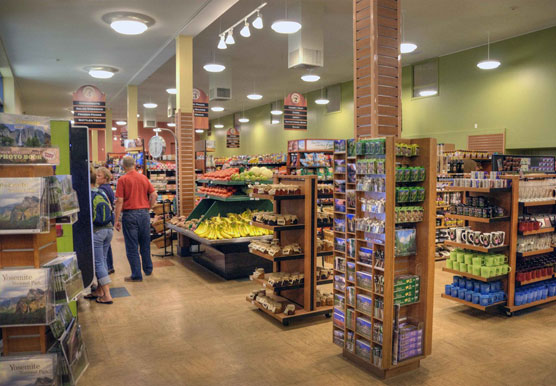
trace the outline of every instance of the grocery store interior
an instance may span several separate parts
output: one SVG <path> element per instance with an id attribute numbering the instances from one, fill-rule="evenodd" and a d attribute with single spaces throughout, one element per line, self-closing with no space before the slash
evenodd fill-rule
<path id="1" fill-rule="evenodd" d="M 0 11 L 0 385 L 364 385 L 555 385 L 556 283 L 556 109 L 556 0 L 479 1 L 405 0 L 138 0 L 58 2 L 3 0 Z"/>

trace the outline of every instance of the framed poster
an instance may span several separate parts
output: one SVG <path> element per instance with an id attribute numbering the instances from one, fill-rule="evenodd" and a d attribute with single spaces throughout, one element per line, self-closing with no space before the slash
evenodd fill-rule
<path id="1" fill-rule="evenodd" d="M 239 129 L 235 128 L 231 128 L 227 130 L 226 137 L 226 147 L 229 148 L 240 148 L 240 133 Z"/>

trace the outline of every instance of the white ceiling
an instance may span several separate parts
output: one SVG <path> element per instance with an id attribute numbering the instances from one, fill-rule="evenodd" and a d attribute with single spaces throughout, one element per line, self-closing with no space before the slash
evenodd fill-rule
<path id="1" fill-rule="evenodd" d="M 94 83 L 105 93 L 116 118 L 125 118 L 126 84 L 139 84 L 140 107 L 147 98 L 158 102 L 158 120 L 164 120 L 167 100 L 165 89 L 175 84 L 175 73 L 173 37 L 179 32 L 196 35 L 194 42 L 194 85 L 208 91 L 208 76 L 201 66 L 211 59 L 214 49 L 218 60 L 224 62 L 232 76 L 233 100 L 224 104 L 227 110 L 221 115 L 267 103 L 282 97 L 285 92 L 296 90 L 302 92 L 352 79 L 352 0 L 324 0 L 324 68 L 317 71 L 323 78 L 317 85 L 304 83 L 299 78 L 303 71 L 287 69 L 287 37 L 276 34 L 269 28 L 272 21 L 283 16 L 284 0 L 266 0 L 270 3 L 262 10 L 265 26 L 262 31 L 251 29 L 252 37 L 247 40 L 235 32 L 236 44 L 227 50 L 216 50 L 218 32 L 234 23 L 260 4 L 261 0 L 119 0 L 74 0 L 70 2 L 58 0 L 0 0 L 0 34 L 21 88 L 24 107 L 27 113 L 66 117 L 70 116 L 64 109 L 71 104 L 71 92 L 86 83 Z M 491 40 L 496 41 L 556 25 L 556 0 L 404 0 L 405 39 L 419 44 L 419 50 L 403 57 L 403 63 L 408 64 L 485 44 L 487 31 L 491 31 Z M 129 37 L 116 34 L 101 21 L 102 14 L 115 10 L 128 10 L 145 13 L 156 19 L 156 25 L 140 37 Z M 120 68 L 120 72 L 110 80 L 95 81 L 81 69 L 90 64 L 104 64 Z M 244 96 L 253 89 L 253 81 L 258 92 L 264 95 L 263 101 L 251 102 Z"/>
<path id="2" fill-rule="evenodd" d="M 85 84 L 94 84 L 107 95 L 107 101 L 123 91 L 128 83 L 139 84 L 174 53 L 173 39 L 179 32 L 196 35 L 238 0 L 94 0 L 0 0 L 0 34 L 20 89 L 24 110 L 28 113 L 69 119 L 73 91 Z M 155 24 L 141 36 L 127 36 L 116 33 L 100 19 L 103 14 L 115 11 L 131 11 L 146 14 L 155 19 Z M 89 65 L 108 65 L 120 69 L 112 79 L 102 80 L 93 79 L 82 69 Z M 156 64 L 163 57 L 163 62 Z"/>

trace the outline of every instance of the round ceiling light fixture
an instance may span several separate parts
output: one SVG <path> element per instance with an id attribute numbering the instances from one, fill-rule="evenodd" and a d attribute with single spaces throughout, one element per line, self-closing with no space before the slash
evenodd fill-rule
<path id="1" fill-rule="evenodd" d="M 418 46 L 416 44 L 408 42 L 404 42 L 406 43 L 401 43 L 400 48 L 400 52 L 403 54 L 410 53 L 416 50 Z"/>
<path id="2" fill-rule="evenodd" d="M 219 129 L 223 128 L 224 126 L 223 124 L 217 123 L 219 124 L 216 124 L 215 123 L 214 128 Z"/>
<path id="3" fill-rule="evenodd" d="M 276 119 L 272 119 L 271 122 L 271 124 L 279 124 L 280 122 L 280 120 Z"/>
<path id="4" fill-rule="evenodd" d="M 301 79 L 306 82 L 315 82 L 319 80 L 320 80 L 320 76 L 315 74 L 306 74 L 301 76 Z"/>
<path id="5" fill-rule="evenodd" d="M 196 129 L 195 132 L 198 133 L 202 133 L 205 131 L 201 129 Z"/>
<path id="6" fill-rule="evenodd" d="M 170 94 L 174 95 L 177 94 L 177 89 L 175 88 L 168 88 L 167 90 L 166 88 L 166 92 L 169 94 Z"/>
<path id="7" fill-rule="evenodd" d="M 176 126 L 176 124 L 171 122 L 169 123 L 167 123 L 168 128 L 169 127 L 173 127 L 172 128 Z"/>
<path id="8" fill-rule="evenodd" d="M 102 16 L 102 20 L 108 24 L 115 31 L 121 34 L 128 35 L 138 35 L 143 33 L 156 22 L 154 19 L 146 15 L 138 13 L 121 11 L 123 12 L 114 12 L 108 13 Z"/>
<path id="9" fill-rule="evenodd" d="M 213 106 L 212 105 L 211 110 L 215 112 L 220 112 L 224 111 L 224 107 L 220 106 Z"/>
<path id="10" fill-rule="evenodd" d="M 302 27 L 302 25 L 298 22 L 290 20 L 278 20 L 273 23 L 272 22 L 271 28 L 276 32 L 282 34 L 292 34 L 298 32 Z"/>
<path id="11" fill-rule="evenodd" d="M 88 66 L 84 68 L 89 74 L 92 77 L 99 79 L 108 79 L 113 77 L 116 72 L 119 70 L 113 67 L 105 66 Z"/>
<path id="12" fill-rule="evenodd" d="M 140 114 L 137 114 L 137 118 L 141 117 L 140 116 Z"/>
<path id="13" fill-rule="evenodd" d="M 492 60 L 485 60 L 478 63 L 477 62 L 477 67 L 484 70 L 489 70 L 498 68 L 501 64 L 501 62 L 500 61 L 491 59 Z"/>
<path id="14" fill-rule="evenodd" d="M 264 97 L 260 94 L 254 93 L 247 95 L 247 98 L 251 100 L 260 100 Z"/>
<path id="15" fill-rule="evenodd" d="M 207 63 L 209 64 L 205 64 L 203 67 L 207 72 L 218 73 L 224 71 L 226 67 L 224 65 L 216 63 Z"/>
<path id="16" fill-rule="evenodd" d="M 121 120 L 115 122 L 117 123 L 115 124 L 120 125 L 124 125 L 128 122 Z"/>
<path id="17" fill-rule="evenodd" d="M 155 132 L 159 132 L 162 130 L 159 128 L 154 128 L 153 131 Z"/>
<path id="18" fill-rule="evenodd" d="M 145 103 L 142 105 L 146 108 L 152 109 L 157 107 L 158 106 L 157 104 L 152 102 L 147 102 L 149 103 Z"/>
<path id="19" fill-rule="evenodd" d="M 419 95 L 423 97 L 432 96 L 437 95 L 438 91 L 436 90 L 423 90 L 419 92 Z"/>
<path id="20" fill-rule="evenodd" d="M 117 131 L 117 128 L 116 127 L 112 127 L 112 131 Z"/>
<path id="21" fill-rule="evenodd" d="M 242 117 L 237 120 L 241 123 L 247 123 L 249 122 L 249 118 L 247 118 L 243 116 L 244 117 Z"/>
<path id="22" fill-rule="evenodd" d="M 271 115 L 273 115 L 277 116 L 282 115 L 283 111 L 282 113 L 282 110 L 271 110 Z"/>
<path id="23" fill-rule="evenodd" d="M 328 99 L 324 97 L 321 97 L 315 100 L 315 102 L 316 104 L 321 105 L 325 105 L 329 103 L 329 100 Z"/>

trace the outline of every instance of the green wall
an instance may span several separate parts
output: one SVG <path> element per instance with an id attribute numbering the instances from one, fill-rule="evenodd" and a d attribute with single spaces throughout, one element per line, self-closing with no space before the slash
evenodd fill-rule
<path id="1" fill-rule="evenodd" d="M 244 154 L 263 154 L 287 151 L 287 141 L 294 139 L 311 138 L 320 139 L 349 138 L 353 137 L 353 82 L 341 83 L 342 102 L 340 111 L 327 114 L 325 106 L 315 104 L 314 100 L 320 96 L 320 90 L 305 94 L 308 106 L 308 127 L 307 131 L 283 130 L 283 123 L 274 125 L 270 124 L 270 105 L 265 105 L 245 111 L 245 116 L 249 118 L 251 122 L 241 125 L 240 134 L 240 149 L 226 149 L 226 132 L 233 124 L 233 116 L 231 115 L 220 119 L 220 123 L 224 124 L 224 129 L 212 129 L 212 135 L 207 138 L 215 140 L 215 156 L 228 156 Z M 213 124 L 219 121 L 214 119 Z"/>
<path id="2" fill-rule="evenodd" d="M 476 63 L 486 58 L 486 46 L 457 53 L 439 58 L 439 94 L 433 97 L 413 98 L 411 93 L 412 77 L 411 67 L 404 67 L 402 77 L 403 136 L 411 138 L 432 136 L 437 138 L 438 142 L 455 143 L 457 148 L 466 148 L 468 135 L 506 132 L 506 145 L 507 149 L 545 148 L 556 147 L 555 125 L 556 119 L 556 27 L 499 42 L 491 45 L 491 57 L 500 60 L 502 64 L 498 69 L 488 71 L 477 69 Z M 476 122 L 478 129 L 473 128 Z"/>
<path id="3" fill-rule="evenodd" d="M 60 164 L 56 168 L 55 175 L 65 175 L 70 174 L 70 158 L 69 135 L 69 121 L 51 121 L 51 142 L 54 147 L 59 147 L 60 151 Z M 74 252 L 73 243 L 72 225 L 63 225 L 63 236 L 58 238 L 57 239 L 58 252 Z"/>
<path id="4" fill-rule="evenodd" d="M 506 145 L 508 152 L 528 154 L 533 151 L 545 154 L 556 154 L 556 37 L 556 27 L 491 44 L 491 57 L 501 60 L 499 69 L 488 71 L 478 69 L 475 64 L 486 58 L 486 46 L 468 50 L 438 58 L 439 66 L 439 93 L 436 97 L 412 98 L 412 75 L 411 66 L 404 66 L 402 76 L 402 136 L 407 138 L 434 137 L 440 142 L 456 144 L 456 148 L 466 149 L 468 135 L 506 132 Z M 250 123 L 241 125 L 240 149 L 227 149 L 225 145 L 226 131 L 232 124 L 232 115 L 221 119 L 224 129 L 214 130 L 210 139 L 215 139 L 216 156 L 227 156 L 241 154 L 257 154 L 287 151 L 287 140 L 301 138 L 353 138 L 353 82 L 342 83 L 342 103 L 340 112 L 327 114 L 325 107 L 316 105 L 314 101 L 320 94 L 320 90 L 307 94 L 308 104 L 308 131 L 285 131 L 282 125 L 270 125 L 270 104 L 245 111 L 245 115 L 250 118 Z"/>

